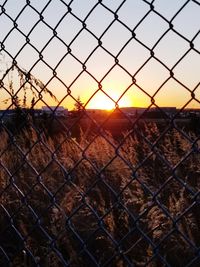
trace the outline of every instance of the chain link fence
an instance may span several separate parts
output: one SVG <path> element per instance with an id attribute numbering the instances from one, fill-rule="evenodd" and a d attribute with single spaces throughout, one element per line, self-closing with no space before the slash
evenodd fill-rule
<path id="1" fill-rule="evenodd" d="M 198 0 L 163 1 L 159 0 L 116 1 L 106 0 L 71 0 L 27 1 L 0 0 L 0 53 L 1 57 L 0 78 L 1 91 L 0 134 L 0 266 L 147 266 L 200 267 L 200 212 L 199 203 L 200 173 L 199 142 L 200 127 L 199 94 L 200 31 L 199 26 L 200 4 Z M 108 111 L 98 109 L 103 108 L 114 108 Z M 113 89 L 106 90 L 113 83 Z M 166 104 L 173 107 L 163 108 Z"/>

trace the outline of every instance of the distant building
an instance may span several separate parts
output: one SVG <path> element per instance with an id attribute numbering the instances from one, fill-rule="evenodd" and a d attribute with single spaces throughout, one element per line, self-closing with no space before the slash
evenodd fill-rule
<path id="1" fill-rule="evenodd" d="M 126 114 L 132 116 L 140 115 L 144 113 L 146 109 L 147 108 L 139 107 L 124 107 L 120 108 L 121 111 Z"/>
<path id="2" fill-rule="evenodd" d="M 156 108 L 158 107 L 155 107 L 151 108 L 149 112 L 152 113 L 152 112 L 156 113 L 160 113 L 158 114 L 162 115 L 162 112 L 164 117 L 165 115 L 169 117 L 171 117 L 177 113 L 177 108 L 175 107 L 162 107 Z"/>
<path id="3" fill-rule="evenodd" d="M 49 115 L 54 114 L 56 116 L 64 116 L 68 115 L 68 109 L 63 108 L 65 107 L 59 106 L 43 106 L 41 112 L 43 114 L 47 114 Z"/>
<path id="4" fill-rule="evenodd" d="M 160 107 L 160 111 L 161 110 L 165 112 L 166 113 L 175 114 L 177 111 L 176 107 Z M 157 107 L 153 107 L 152 109 L 151 107 L 151 111 L 155 111 L 159 110 Z"/>
<path id="5" fill-rule="evenodd" d="M 9 117 L 11 117 L 15 115 L 16 114 L 16 110 L 14 109 L 8 109 L 6 110 L 0 110 L 0 116 Z"/>

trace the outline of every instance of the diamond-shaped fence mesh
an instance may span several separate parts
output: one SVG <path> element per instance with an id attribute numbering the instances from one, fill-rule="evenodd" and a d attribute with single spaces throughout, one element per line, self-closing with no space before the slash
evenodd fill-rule
<path id="1" fill-rule="evenodd" d="M 200 119 L 200 0 L 176 0 L 172 1 L 156 0 L 37 0 L 0 0 L 0 139 L 0 266 L 138 266 L 158 267 L 163 266 L 181 267 L 200 266 L 200 159 L 199 155 Z"/>

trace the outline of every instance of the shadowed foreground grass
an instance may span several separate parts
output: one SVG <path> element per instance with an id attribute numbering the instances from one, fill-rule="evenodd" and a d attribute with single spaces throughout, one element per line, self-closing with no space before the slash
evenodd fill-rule
<path id="1" fill-rule="evenodd" d="M 151 267 L 168 266 L 180 267 L 187 266 L 200 266 L 200 262 L 198 258 L 200 242 L 200 211 L 199 207 L 200 161 L 198 149 L 177 131 L 173 129 L 167 131 L 159 141 L 160 131 L 154 123 L 143 125 L 125 138 L 120 144 L 115 141 L 110 134 L 92 137 L 87 141 L 83 136 L 78 144 L 74 139 L 66 138 L 62 133 L 50 138 L 42 134 L 38 136 L 36 132 L 30 128 L 16 134 L 14 140 L 5 130 L 0 133 L 1 142 L 0 147 L 1 154 L 0 169 L 0 266 L 23 266 L 88 266 L 147 266 Z M 193 132 L 188 134 L 193 141 L 196 137 Z M 150 146 L 157 140 L 156 146 Z"/>

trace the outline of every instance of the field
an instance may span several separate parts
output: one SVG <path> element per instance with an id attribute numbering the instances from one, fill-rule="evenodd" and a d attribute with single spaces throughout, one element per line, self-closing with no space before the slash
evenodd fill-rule
<path id="1" fill-rule="evenodd" d="M 10 261 L 14 266 L 34 266 L 71 266 L 75 267 L 84 266 L 115 266 L 119 267 L 132 266 L 146 266 L 150 267 L 171 266 L 175 267 L 190 266 L 200 266 L 199 254 L 200 238 L 200 211 L 199 207 L 200 163 L 197 133 L 188 126 L 183 128 L 169 127 L 162 123 L 150 121 L 142 121 L 130 129 L 119 129 L 120 124 L 110 128 L 120 131 L 120 139 L 107 128 L 99 134 L 93 124 L 82 123 L 70 125 L 78 128 L 71 137 L 62 130 L 48 129 L 46 124 L 39 131 L 27 125 L 19 131 L 13 131 L 6 128 L 1 130 L 0 193 L 1 204 L 0 209 L 0 266 L 9 266 Z"/>

